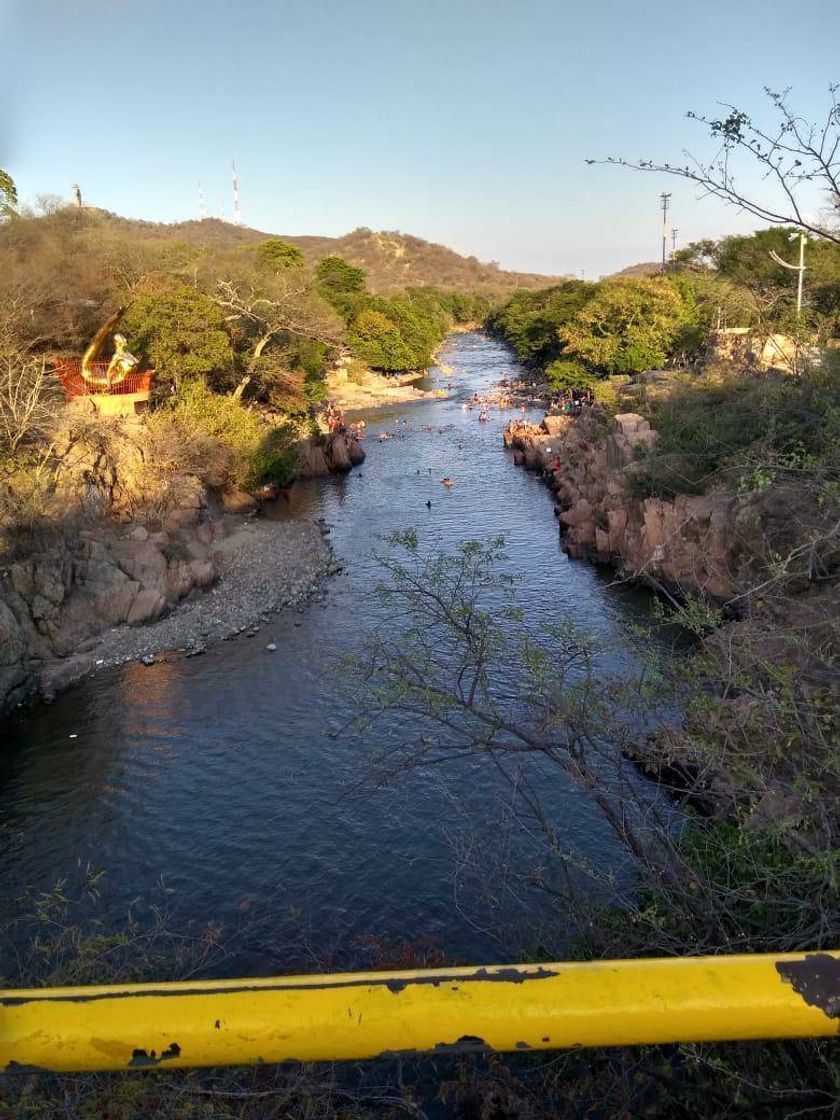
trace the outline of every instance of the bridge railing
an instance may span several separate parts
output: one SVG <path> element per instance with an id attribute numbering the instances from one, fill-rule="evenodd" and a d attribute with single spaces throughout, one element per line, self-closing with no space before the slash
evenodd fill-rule
<path id="1" fill-rule="evenodd" d="M 382 973 L 294 976 L 253 979 L 0 991 L 0 1071 L 81 1071 L 233 1065 L 265 1062 L 362 1059 L 429 1052 L 518 1051 L 655 1043 L 836 1036 L 840 1033 L 840 951 L 778 955 L 728 956 L 489 966 Z"/>

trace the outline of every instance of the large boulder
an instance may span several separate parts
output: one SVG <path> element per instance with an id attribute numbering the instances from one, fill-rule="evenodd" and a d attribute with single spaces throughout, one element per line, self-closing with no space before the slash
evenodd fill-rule
<path id="1" fill-rule="evenodd" d="M 337 472 L 345 472 L 350 470 L 352 465 L 347 438 L 342 434 L 335 434 L 329 438 L 326 450 L 327 461 L 332 471 Z"/>
<path id="2" fill-rule="evenodd" d="M 50 701 L 59 693 L 89 673 L 93 667 L 93 658 L 85 653 L 50 662 L 40 667 L 37 674 L 38 689 L 45 700 Z"/>
<path id="3" fill-rule="evenodd" d="M 542 421 L 542 427 L 547 434 L 553 436 L 557 436 L 564 433 L 568 430 L 570 423 L 570 418 L 562 415 L 551 415 L 547 414 Z"/>
<path id="4" fill-rule="evenodd" d="M 7 604 L 0 598 L 0 707 L 15 698 L 15 693 L 25 685 L 27 674 L 25 663 L 27 649 L 26 636 L 15 615 Z"/>
<path id="5" fill-rule="evenodd" d="M 130 540 L 118 542 L 115 550 L 119 565 L 126 574 L 140 584 L 142 588 L 151 590 L 165 598 L 167 582 L 167 560 L 161 551 L 149 540 L 142 541 Z"/>
<path id="6" fill-rule="evenodd" d="M 311 440 L 304 440 L 299 446 L 300 475 L 304 478 L 324 477 L 331 473 L 323 446 Z"/>
<path id="7" fill-rule="evenodd" d="M 128 614 L 127 621 L 129 625 L 136 625 L 152 621 L 160 617 L 166 611 L 166 601 L 164 595 L 152 588 L 142 588 L 135 597 Z"/>
<path id="8" fill-rule="evenodd" d="M 208 559 L 194 559 L 189 562 L 189 570 L 194 586 L 202 588 L 209 587 L 215 581 L 217 574 L 214 564 Z"/>

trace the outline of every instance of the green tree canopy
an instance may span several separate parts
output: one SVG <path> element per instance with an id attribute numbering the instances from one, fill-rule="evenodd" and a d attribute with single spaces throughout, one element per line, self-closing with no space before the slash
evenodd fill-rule
<path id="1" fill-rule="evenodd" d="M 17 193 L 16 186 L 10 174 L 0 167 L 0 215 L 5 216 L 14 212 L 14 208 L 17 203 Z"/>
<path id="2" fill-rule="evenodd" d="M 366 291 L 366 275 L 364 270 L 351 265 L 336 254 L 320 260 L 315 269 L 316 287 L 320 294 L 349 321 L 360 309 L 361 297 Z"/>
<path id="3" fill-rule="evenodd" d="M 633 372 L 661 366 L 667 359 L 674 339 L 690 315 L 679 292 L 664 279 L 617 279 L 599 284 L 593 296 L 559 332 L 569 352 L 596 368 L 610 372 Z"/>
<path id="4" fill-rule="evenodd" d="M 562 329 L 587 302 L 594 292 L 594 285 L 574 280 L 553 287 L 534 291 L 518 291 L 504 305 L 489 316 L 488 323 L 490 329 L 502 334 L 513 347 L 518 357 L 527 362 L 541 365 L 552 361 L 562 354 L 565 344 L 562 338 Z"/>
<path id="5" fill-rule="evenodd" d="M 727 237 L 718 243 L 715 255 L 715 262 L 719 274 L 754 291 L 785 288 L 796 289 L 796 274 L 777 264 L 771 257 L 771 252 L 775 252 L 783 259 L 793 263 L 798 262 L 798 231 L 785 227 L 774 227 L 758 231 L 752 235 Z"/>
<path id="6" fill-rule="evenodd" d="M 260 243 L 256 249 L 261 266 L 271 271 L 280 271 L 288 269 L 301 269 L 304 264 L 304 255 L 300 248 L 278 238 L 273 238 Z"/>
<path id="7" fill-rule="evenodd" d="M 194 376 L 209 378 L 216 374 L 227 375 L 231 371 L 233 355 L 222 311 L 211 299 L 193 287 L 173 280 L 159 280 L 138 291 L 123 320 L 122 328 L 133 351 L 157 370 L 159 379 L 170 380 L 177 384 L 185 377 Z"/>
<path id="8" fill-rule="evenodd" d="M 374 368 L 389 371 L 394 371 L 412 368 L 412 352 L 403 337 L 398 326 L 381 311 L 368 307 L 357 315 L 351 324 L 348 340 L 353 354 Z"/>

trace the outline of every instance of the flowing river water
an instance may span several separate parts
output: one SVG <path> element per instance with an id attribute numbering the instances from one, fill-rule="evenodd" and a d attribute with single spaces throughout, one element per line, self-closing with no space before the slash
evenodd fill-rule
<path id="1" fill-rule="evenodd" d="M 347 701 L 338 693 L 333 655 L 356 651 L 364 639 L 373 587 L 381 577 L 370 554 L 379 535 L 410 526 L 445 550 L 465 539 L 505 536 L 507 565 L 521 577 L 517 597 L 529 620 L 550 624 L 570 615 L 607 642 L 603 673 L 624 672 L 632 662 L 625 642 L 629 625 L 649 615 L 649 597 L 585 563 L 570 561 L 561 550 L 550 494 L 535 476 L 515 467 L 500 438 L 510 414 L 493 409 L 487 424 L 461 406 L 475 392 L 483 393 L 517 366 L 505 346 L 476 332 L 451 337 L 442 358 L 453 367 L 451 395 L 368 415 L 368 461 L 346 477 L 300 483 L 270 517 L 324 516 L 344 571 L 329 582 L 326 601 L 276 617 L 255 636 L 228 641 L 200 657 L 104 670 L 48 705 L 21 710 L 0 732 L 0 907 L 11 916 L 25 887 L 42 891 L 86 861 L 103 871 L 101 910 L 106 923 L 117 923 L 134 898 L 146 898 L 163 875 L 173 929 L 217 923 L 232 933 L 227 970 L 241 975 L 328 963 L 334 967 L 364 967 L 370 938 L 435 944 L 453 958 L 485 963 L 506 958 L 519 947 L 496 935 L 499 924 L 516 930 L 539 918 L 540 900 L 499 886 L 488 909 L 488 881 L 479 856 L 523 863 L 534 854 L 509 829 L 509 789 L 488 767 L 477 763 L 409 772 L 377 788 L 366 769 L 367 756 L 378 744 L 334 735 L 348 717 Z M 562 842 L 600 867 L 621 874 L 626 859 L 591 800 L 559 776 L 543 782 L 543 795 Z M 427 383 L 443 386 L 451 377 L 435 367 Z M 451 491 L 440 485 L 445 474 L 456 480 Z M 381 431 L 402 433 L 379 443 Z"/>

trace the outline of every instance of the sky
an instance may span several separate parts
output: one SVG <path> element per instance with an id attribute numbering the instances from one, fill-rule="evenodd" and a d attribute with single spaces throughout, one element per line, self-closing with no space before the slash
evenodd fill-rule
<path id="1" fill-rule="evenodd" d="M 758 220 L 725 207 L 682 180 L 584 163 L 608 155 L 678 161 L 685 150 L 702 157 L 714 150 L 687 110 L 716 114 L 725 101 L 760 117 L 765 111 L 764 87 L 788 88 L 800 114 L 811 119 L 826 113 L 829 83 L 840 81 L 840 4 L 835 0 L 707 0 L 703 5 L 657 0 L 0 0 L 0 165 L 12 174 L 24 202 L 48 193 L 70 198 L 71 184 L 79 183 L 86 203 L 137 218 L 167 222 L 199 217 L 199 181 L 203 184 L 208 214 L 231 218 L 231 159 L 237 160 L 243 223 L 273 233 L 339 235 L 360 226 L 410 233 L 512 269 L 595 276 L 658 256 L 661 244 L 660 191 L 669 190 L 678 243 L 758 228 Z"/>

